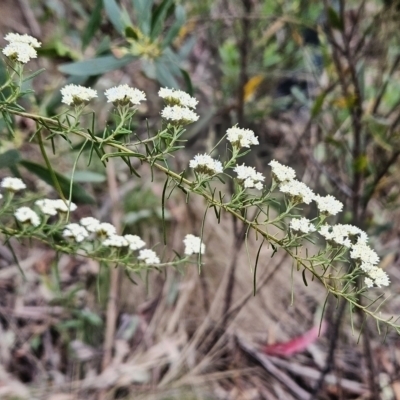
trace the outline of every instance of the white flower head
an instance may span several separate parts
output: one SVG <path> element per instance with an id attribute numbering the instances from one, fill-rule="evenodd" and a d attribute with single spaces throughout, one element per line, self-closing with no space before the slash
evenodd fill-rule
<path id="1" fill-rule="evenodd" d="M 316 195 L 314 199 L 321 214 L 328 215 L 335 215 L 342 211 L 343 207 L 343 203 L 342 203 L 336 199 L 331 195 L 328 195 L 324 197 L 319 195 Z"/>
<path id="2" fill-rule="evenodd" d="M 212 158 L 212 157 L 206 154 L 198 154 L 189 162 L 189 167 L 194 169 L 198 173 L 202 173 L 210 176 L 216 174 L 223 172 L 223 167 L 221 162 Z"/>
<path id="3" fill-rule="evenodd" d="M 379 287 L 385 286 L 389 286 L 390 282 L 389 276 L 388 276 L 381 268 L 377 267 L 368 272 L 369 277 L 373 280 L 375 285 Z"/>
<path id="4" fill-rule="evenodd" d="M 21 179 L 12 177 L 5 177 L 1 182 L 0 186 L 5 189 L 11 192 L 16 192 L 22 190 L 26 188 L 25 184 Z"/>
<path id="5" fill-rule="evenodd" d="M 84 217 L 79 221 L 81 225 L 85 227 L 87 231 L 92 233 L 96 232 L 100 225 L 100 221 L 98 219 L 91 217 Z"/>
<path id="6" fill-rule="evenodd" d="M 76 204 L 72 202 L 61 200 L 63 199 L 57 199 L 51 201 L 54 208 L 60 212 L 63 213 L 67 213 L 68 211 L 71 212 L 75 211 L 77 208 Z"/>
<path id="7" fill-rule="evenodd" d="M 88 88 L 78 85 L 70 84 L 65 86 L 61 89 L 62 99 L 62 103 L 69 105 L 74 105 L 76 106 L 88 103 L 93 98 L 97 97 L 97 91 L 90 88 Z"/>
<path id="8" fill-rule="evenodd" d="M 300 232 L 306 234 L 313 232 L 316 230 L 315 226 L 313 225 L 309 219 L 302 217 L 304 218 L 293 219 L 291 220 L 289 225 L 290 229 L 296 232 Z"/>
<path id="9" fill-rule="evenodd" d="M 76 242 L 79 243 L 85 240 L 89 235 L 89 234 L 86 229 L 82 226 L 76 223 L 71 223 L 67 225 L 66 225 L 62 234 L 64 236 L 63 237 L 72 239 Z"/>
<path id="10" fill-rule="evenodd" d="M 366 243 L 362 242 L 356 242 L 358 243 L 352 245 L 350 253 L 351 258 L 366 264 L 377 265 L 379 262 L 379 257 L 375 251 L 369 247 Z"/>
<path id="11" fill-rule="evenodd" d="M 374 282 L 371 278 L 365 277 L 364 280 L 365 285 L 369 288 L 373 287 L 374 283 Z"/>
<path id="12" fill-rule="evenodd" d="M 201 238 L 195 236 L 191 234 L 187 234 L 183 242 L 185 246 L 185 250 L 184 251 L 185 255 L 200 254 L 198 253 L 204 254 L 205 250 L 205 245 L 202 243 Z"/>
<path id="13" fill-rule="evenodd" d="M 279 183 L 281 183 L 294 180 L 296 176 L 296 173 L 294 169 L 290 167 L 281 164 L 277 161 L 273 160 L 267 165 L 270 165 L 272 170 L 272 175 L 275 180 Z"/>
<path id="14" fill-rule="evenodd" d="M 58 210 L 55 206 L 54 200 L 50 199 L 40 199 L 35 201 L 35 205 L 39 208 L 42 213 L 46 215 L 53 216 L 57 215 Z"/>
<path id="15" fill-rule="evenodd" d="M 114 234 L 109 236 L 102 242 L 102 244 L 103 246 L 108 247 L 112 247 L 116 248 L 127 247 L 129 244 L 125 237 L 118 235 Z"/>
<path id="16" fill-rule="evenodd" d="M 194 112 L 187 107 L 183 107 L 176 105 L 172 106 L 167 106 L 161 111 L 161 115 L 163 119 L 167 121 L 173 125 L 180 126 L 186 125 L 194 122 L 198 120 L 199 116 Z"/>
<path id="17" fill-rule="evenodd" d="M 133 251 L 139 250 L 140 249 L 146 245 L 146 244 L 140 237 L 136 235 L 127 234 L 123 236 L 127 241 L 129 245 L 129 249 Z"/>
<path id="18" fill-rule="evenodd" d="M 264 181 L 265 177 L 260 173 L 256 171 L 254 167 L 251 167 L 243 165 L 238 165 L 233 169 L 237 174 L 237 178 L 239 182 L 246 188 L 255 188 L 262 191 L 263 186 L 262 182 Z"/>
<path id="19" fill-rule="evenodd" d="M 255 136 L 253 131 L 249 129 L 245 129 L 235 126 L 227 129 L 227 140 L 233 144 L 231 145 L 239 149 L 244 147 L 248 148 L 252 145 L 258 145 L 259 143 L 258 138 Z"/>
<path id="20" fill-rule="evenodd" d="M 30 208 L 28 207 L 20 207 L 15 211 L 14 215 L 17 220 L 22 223 L 26 223 L 36 227 L 40 225 L 40 219 L 37 213 Z"/>
<path id="21" fill-rule="evenodd" d="M 284 182 L 279 186 L 280 191 L 291 196 L 293 201 L 297 203 L 301 203 L 310 204 L 315 196 L 312 190 L 304 183 L 294 179 L 293 180 Z"/>
<path id="22" fill-rule="evenodd" d="M 24 64 L 28 62 L 32 59 L 37 57 L 37 51 L 30 45 L 26 43 L 18 42 L 14 42 L 7 45 L 2 51 L 3 54 L 13 61 L 17 61 Z"/>
<path id="23" fill-rule="evenodd" d="M 35 38 L 27 34 L 21 35 L 17 33 L 9 33 L 3 38 L 10 43 L 22 43 L 30 45 L 32 47 L 37 48 L 41 46 L 41 42 L 40 42 Z"/>
<path id="24" fill-rule="evenodd" d="M 139 253 L 138 260 L 143 260 L 146 264 L 151 265 L 158 264 L 160 263 L 160 259 L 159 258 L 153 250 L 147 249 L 142 249 L 144 250 L 140 250 Z"/>
<path id="25" fill-rule="evenodd" d="M 103 236 L 108 237 L 115 235 L 116 235 L 116 229 L 112 224 L 105 222 L 104 222 L 95 227 L 95 231 L 98 236 L 103 237 Z"/>
<path id="26" fill-rule="evenodd" d="M 105 91 L 105 95 L 108 99 L 107 102 L 112 102 L 116 106 L 120 105 L 123 106 L 130 104 L 134 106 L 138 106 L 141 102 L 146 100 L 146 96 L 144 92 L 139 90 L 140 89 L 133 88 L 126 84 L 114 87 L 113 87 Z"/>
<path id="27" fill-rule="evenodd" d="M 187 93 L 180 90 L 171 89 L 167 88 L 160 88 L 158 95 L 165 100 L 168 106 L 172 106 L 176 105 L 178 106 L 191 108 L 195 109 L 198 103 L 198 101 Z"/>
<path id="28" fill-rule="evenodd" d="M 353 246 L 353 244 L 358 243 L 366 243 L 368 238 L 366 233 L 360 229 L 352 225 L 335 224 L 334 226 L 326 225 L 321 226 L 319 233 L 324 236 L 326 240 L 332 244 L 342 245 L 349 248 Z"/>

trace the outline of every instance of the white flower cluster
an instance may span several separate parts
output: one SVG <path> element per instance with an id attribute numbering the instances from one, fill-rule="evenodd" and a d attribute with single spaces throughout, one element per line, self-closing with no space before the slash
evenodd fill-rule
<path id="1" fill-rule="evenodd" d="M 314 199 L 320 212 L 323 214 L 328 215 L 335 215 L 342 211 L 343 209 L 343 203 L 342 203 L 336 199 L 331 195 L 328 195 L 324 197 L 319 195 L 315 195 Z"/>
<path id="2" fill-rule="evenodd" d="M 249 129 L 245 129 L 235 126 L 227 129 L 227 140 L 235 147 L 239 149 L 244 147 L 248 148 L 252 145 L 258 145 L 259 143 L 258 138 L 255 136 L 253 131 Z"/>
<path id="3" fill-rule="evenodd" d="M 105 91 L 105 95 L 108 99 L 107 102 L 112 102 L 115 106 L 122 105 L 122 106 L 127 105 L 130 103 L 133 105 L 139 105 L 141 102 L 146 100 L 146 96 L 144 92 L 138 89 L 130 87 L 126 84 L 113 87 Z"/>
<path id="4" fill-rule="evenodd" d="M 183 242 L 185 246 L 184 254 L 189 256 L 195 254 L 204 254 L 205 250 L 205 245 L 202 243 L 201 238 L 195 236 L 191 234 L 187 234 Z"/>
<path id="5" fill-rule="evenodd" d="M 309 219 L 302 217 L 303 218 L 293 219 L 291 220 L 289 226 L 292 231 L 296 232 L 300 232 L 306 234 L 316 231 L 316 229 Z"/>
<path id="6" fill-rule="evenodd" d="M 310 204 L 314 198 L 314 194 L 312 190 L 305 184 L 295 179 L 283 182 L 280 186 L 280 191 L 284 193 L 289 194 L 295 202 Z"/>
<path id="7" fill-rule="evenodd" d="M 78 105 L 85 104 L 97 96 L 97 91 L 80 85 L 70 84 L 65 86 L 61 89 L 62 99 L 62 103 L 69 105 Z"/>
<path id="8" fill-rule="evenodd" d="M 189 162 L 189 167 L 194 169 L 198 173 L 202 173 L 208 175 L 212 175 L 224 172 L 223 171 L 223 167 L 221 162 L 213 159 L 213 158 L 206 154 L 198 154 Z"/>
<path id="9" fill-rule="evenodd" d="M 35 204 L 40 210 L 43 214 L 53 216 L 57 215 L 58 212 L 64 213 L 71 212 L 75 211 L 77 208 L 76 204 L 72 202 L 61 200 L 63 199 L 40 199 L 35 202 Z"/>
<path id="10" fill-rule="evenodd" d="M 26 188 L 25 184 L 21 179 L 12 177 L 5 177 L 1 182 L 0 186 L 5 189 L 11 192 L 16 192 L 22 190 Z"/>
<path id="11" fill-rule="evenodd" d="M 263 182 L 265 178 L 261 173 L 257 172 L 254 167 L 251 167 L 243 165 L 237 165 L 233 171 L 237 173 L 237 177 L 240 183 L 242 183 L 245 188 L 255 188 L 259 190 L 263 190 Z"/>
<path id="12" fill-rule="evenodd" d="M 180 90 L 171 89 L 167 88 L 160 88 L 158 95 L 166 101 L 167 105 L 171 106 L 176 105 L 183 107 L 186 107 L 195 109 L 198 103 L 198 101 L 187 93 Z"/>
<path id="13" fill-rule="evenodd" d="M 41 44 L 38 40 L 33 37 L 26 34 L 22 35 L 13 33 L 10 33 L 5 36 L 5 40 L 9 42 L 9 44 L 2 51 L 4 55 L 11 59 L 19 62 L 24 64 L 28 62 L 30 59 L 37 58 L 37 51 L 34 49 L 41 46 Z"/>
<path id="14" fill-rule="evenodd" d="M 267 165 L 270 165 L 272 170 L 272 175 L 275 180 L 280 183 L 282 183 L 288 181 L 294 180 L 296 176 L 295 170 L 292 168 L 281 164 L 277 161 L 273 160 Z"/>
<path id="15" fill-rule="evenodd" d="M 356 226 L 339 224 L 332 226 L 326 224 L 321 226 L 319 232 L 328 242 L 334 245 L 341 245 L 350 249 L 350 258 L 360 263 L 359 267 L 369 276 L 365 278 L 365 283 L 368 287 L 372 287 L 374 284 L 379 287 L 384 286 L 388 286 L 390 282 L 387 274 L 382 269 L 378 267 L 379 261 L 379 257 L 375 251 L 367 244 L 368 238 L 367 234 Z"/>
<path id="16" fill-rule="evenodd" d="M 152 265 L 161 263 L 159 258 L 153 250 L 149 249 L 142 249 L 144 250 L 140 250 L 139 253 L 138 260 L 141 260 L 145 262 L 145 264 Z"/>
<path id="17" fill-rule="evenodd" d="M 105 239 L 102 243 L 103 246 L 108 247 L 120 248 L 129 246 L 128 245 L 128 241 L 127 241 L 124 236 L 113 234 Z"/>
<path id="18" fill-rule="evenodd" d="M 198 120 L 199 116 L 194 112 L 187 107 L 183 107 L 176 105 L 172 106 L 167 106 L 161 111 L 161 115 L 163 119 L 164 119 L 172 124 L 179 126 L 186 125 L 194 122 Z"/>
<path id="19" fill-rule="evenodd" d="M 368 241 L 368 237 L 366 233 L 357 227 L 352 225 L 342 224 L 338 224 L 331 226 L 327 224 L 321 226 L 319 232 L 326 240 L 332 244 L 342 245 L 349 248 L 355 243 L 365 243 Z"/>
<path id="20" fill-rule="evenodd" d="M 62 234 L 64 238 L 70 238 L 74 240 L 75 242 L 79 243 L 85 240 L 89 235 L 88 231 L 82 226 L 76 223 L 71 223 L 67 225 L 66 225 Z"/>
<path id="21" fill-rule="evenodd" d="M 28 207 L 20 207 L 15 211 L 14 215 L 15 217 L 19 222 L 29 224 L 35 227 L 39 226 L 40 224 L 40 219 L 37 213 L 30 208 Z"/>

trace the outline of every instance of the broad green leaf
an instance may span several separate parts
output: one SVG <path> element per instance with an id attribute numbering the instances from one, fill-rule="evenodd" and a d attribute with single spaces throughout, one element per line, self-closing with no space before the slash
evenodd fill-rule
<path id="1" fill-rule="evenodd" d="M 81 171 L 75 171 L 73 178 L 74 182 L 87 183 L 101 183 L 105 181 L 107 177 L 103 174 L 91 171 L 87 171 L 83 170 Z M 69 179 L 71 178 L 70 174 L 66 175 Z"/>
<path id="2" fill-rule="evenodd" d="M 34 174 L 48 184 L 54 187 L 54 183 L 51 175 L 47 167 L 41 165 L 24 159 L 19 161 L 19 164 L 26 168 L 30 173 Z M 84 188 L 74 182 L 72 185 L 72 200 L 77 203 L 84 204 L 94 204 L 95 200 L 86 192 Z M 64 196 L 68 198 L 69 194 L 70 186 L 70 179 L 54 171 Z"/>
<path id="3" fill-rule="evenodd" d="M 190 76 L 186 70 L 182 69 L 180 69 L 181 72 L 185 82 L 186 86 L 186 92 L 192 96 L 193 96 L 194 92 L 193 86 L 192 83 Z"/>
<path id="4" fill-rule="evenodd" d="M 341 31 L 343 31 L 344 27 L 344 24 L 339 15 L 332 7 L 328 7 L 328 19 L 332 27 Z"/>
<path id="5" fill-rule="evenodd" d="M 155 62 L 156 74 L 157 79 L 162 86 L 170 87 L 172 88 L 179 89 L 179 85 L 171 71 L 171 69 L 172 63 L 167 63 L 162 60 L 156 60 Z"/>
<path id="6" fill-rule="evenodd" d="M 16 149 L 12 149 L 0 154 L 0 169 L 4 168 L 8 168 L 12 166 L 14 166 L 21 160 L 21 156 L 19 152 Z"/>
<path id="7" fill-rule="evenodd" d="M 88 45 L 98 29 L 99 29 L 102 19 L 103 0 L 97 0 L 93 8 L 91 16 L 82 35 L 82 49 L 85 49 Z"/>
<path id="8" fill-rule="evenodd" d="M 311 111 L 311 115 L 313 118 L 317 116 L 321 110 L 325 99 L 327 94 L 327 92 L 325 91 L 318 96 L 317 97 L 312 107 Z"/>
<path id="9" fill-rule="evenodd" d="M 128 64 L 133 61 L 135 57 L 131 55 L 127 55 L 119 59 L 112 55 L 108 55 L 92 59 L 62 65 L 59 67 L 59 71 L 69 75 L 82 76 L 91 76 L 100 75 L 105 73 L 122 67 Z"/>
<path id="10" fill-rule="evenodd" d="M 186 14 L 184 9 L 182 5 L 177 5 L 175 9 L 175 17 L 176 19 L 174 23 L 171 27 L 166 34 L 162 44 L 162 47 L 168 47 L 172 42 L 178 34 L 185 21 L 186 17 Z"/>
<path id="11" fill-rule="evenodd" d="M 116 30 L 121 34 L 123 34 L 126 26 L 125 25 L 124 20 L 122 15 L 122 11 L 115 0 L 104 0 L 104 7 L 110 21 Z"/>
<path id="12" fill-rule="evenodd" d="M 174 2 L 174 0 L 163 0 L 158 6 L 155 10 L 152 15 L 151 22 L 151 35 L 150 35 L 152 39 L 156 39 L 160 34 L 162 31 L 164 26 L 164 22 L 169 10 L 173 6 Z"/>
<path id="13" fill-rule="evenodd" d="M 140 29 L 145 36 L 150 36 L 151 26 L 151 13 L 153 4 L 153 0 L 132 0 L 134 10 L 136 14 Z"/>

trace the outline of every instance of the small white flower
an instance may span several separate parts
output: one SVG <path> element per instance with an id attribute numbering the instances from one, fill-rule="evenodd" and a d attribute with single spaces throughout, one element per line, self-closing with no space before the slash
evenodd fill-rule
<path id="1" fill-rule="evenodd" d="M 353 259 L 361 261 L 361 263 L 365 263 L 369 264 L 376 265 L 379 263 L 379 257 L 376 252 L 372 249 L 366 244 L 362 242 L 359 242 L 351 246 L 350 257 Z"/>
<path id="2" fill-rule="evenodd" d="M 211 175 L 217 174 L 223 172 L 223 167 L 221 162 L 213 159 L 213 158 L 206 154 L 198 154 L 189 162 L 189 167 L 194 169 L 196 172 Z"/>
<path id="3" fill-rule="evenodd" d="M 195 109 L 198 103 L 196 99 L 192 97 L 188 94 L 180 90 L 171 89 L 167 88 L 160 88 L 158 95 L 166 101 L 169 106 L 177 105 L 182 107 L 186 107 Z"/>
<path id="4" fill-rule="evenodd" d="M 360 267 L 364 272 L 369 273 L 371 271 L 376 268 L 376 266 L 368 262 L 362 262 L 360 265 Z"/>
<path id="5" fill-rule="evenodd" d="M 373 280 L 375 285 L 379 287 L 385 286 L 389 286 L 390 282 L 389 277 L 381 268 L 377 267 L 376 267 L 368 273 L 369 277 Z"/>
<path id="6" fill-rule="evenodd" d="M 328 215 L 335 215 L 342 211 L 343 207 L 343 203 L 342 203 L 334 198 L 333 196 L 329 195 L 323 197 L 319 195 L 316 195 L 314 199 L 320 212 L 323 214 Z"/>
<path id="7" fill-rule="evenodd" d="M 43 214 L 53 216 L 57 215 L 57 208 L 55 207 L 54 200 L 50 199 L 40 199 L 36 201 L 35 200 L 35 204 L 40 210 Z"/>
<path id="8" fill-rule="evenodd" d="M 20 190 L 22 190 L 26 188 L 26 186 L 22 180 L 18 178 L 9 177 L 5 177 L 1 182 L 0 186 L 5 189 L 12 192 L 16 192 Z"/>
<path id="9" fill-rule="evenodd" d="M 85 227 L 87 231 L 92 233 L 96 232 L 100 225 L 100 221 L 98 219 L 91 217 L 85 217 L 80 220 L 80 224 Z"/>
<path id="10" fill-rule="evenodd" d="M 55 199 L 57 200 L 52 200 L 52 204 L 54 208 L 60 212 L 65 213 L 69 212 L 68 211 L 68 210 L 71 212 L 75 211 L 77 208 L 76 204 L 72 202 L 65 201 L 61 199 Z"/>
<path id="11" fill-rule="evenodd" d="M 79 243 L 85 240 L 89 235 L 89 234 L 86 229 L 82 226 L 76 223 L 71 223 L 67 225 L 66 225 L 62 234 L 64 238 L 70 238 L 74 240 L 75 242 Z"/>
<path id="12" fill-rule="evenodd" d="M 267 165 L 270 165 L 272 170 L 272 174 L 274 178 L 277 182 L 281 183 L 294 180 L 296 176 L 296 173 L 294 169 L 290 167 L 281 164 L 277 161 L 273 160 Z"/>
<path id="13" fill-rule="evenodd" d="M 146 100 L 146 96 L 144 92 L 138 89 L 130 87 L 126 84 L 115 87 L 113 87 L 105 91 L 105 95 L 108 99 L 107 102 L 111 102 L 115 105 L 126 105 L 130 103 L 133 105 L 139 105 L 141 102 Z"/>
<path id="14" fill-rule="evenodd" d="M 65 86 L 61 89 L 62 99 L 62 103 L 69 105 L 73 104 L 74 105 L 80 105 L 88 102 L 93 98 L 97 97 L 97 91 L 90 88 L 88 88 L 78 85 L 70 84 Z"/>
<path id="15" fill-rule="evenodd" d="M 161 263 L 159 258 L 153 250 L 147 249 L 142 249 L 144 250 L 140 250 L 139 253 L 138 260 L 142 260 L 147 264 L 152 265 Z"/>
<path id="16" fill-rule="evenodd" d="M 262 190 L 263 186 L 261 182 L 263 182 L 265 178 L 261 173 L 257 172 L 254 167 L 251 167 L 243 165 L 238 165 L 233 169 L 237 174 L 237 178 L 240 183 L 244 185 L 245 188 L 256 188 Z"/>
<path id="17" fill-rule="evenodd" d="M 365 277 L 364 280 L 365 285 L 369 288 L 373 287 L 374 283 L 374 282 L 371 278 Z"/>
<path id="18" fill-rule="evenodd" d="M 114 234 L 105 239 L 102 243 L 103 246 L 109 247 L 113 247 L 117 248 L 126 247 L 129 245 L 128 241 L 122 236 Z"/>
<path id="19" fill-rule="evenodd" d="M 11 43 L 22 43 L 27 44 L 35 48 L 39 47 L 41 46 L 41 42 L 40 42 L 35 38 L 27 34 L 21 35 L 17 33 L 9 33 L 3 38 L 7 41 Z"/>
<path id="20" fill-rule="evenodd" d="M 134 251 L 139 249 L 145 246 L 146 243 L 139 237 L 140 236 L 135 235 L 128 234 L 124 236 L 127 241 L 129 245 L 130 250 Z"/>
<path id="21" fill-rule="evenodd" d="M 161 112 L 162 118 L 172 123 L 172 124 L 180 126 L 192 123 L 198 120 L 199 116 L 187 107 L 183 107 L 176 105 L 172 106 L 166 106 Z"/>
<path id="22" fill-rule="evenodd" d="M 22 223 L 28 223 L 36 227 L 40 225 L 40 219 L 37 213 L 30 208 L 28 207 L 20 207 L 15 211 L 14 215 L 17 220 Z"/>
<path id="23" fill-rule="evenodd" d="M 314 197 L 315 196 L 312 190 L 306 185 L 304 183 L 294 179 L 295 180 L 288 181 L 281 184 L 279 188 L 282 193 L 288 194 L 292 197 L 295 202 L 302 202 L 308 204 L 310 204 Z"/>
<path id="24" fill-rule="evenodd" d="M 7 45 L 2 51 L 3 54 L 12 60 L 20 62 L 24 64 L 31 60 L 29 59 L 37 58 L 37 52 L 33 47 L 26 43 L 14 42 Z"/>
<path id="25" fill-rule="evenodd" d="M 292 230 L 297 232 L 301 232 L 307 234 L 315 231 L 316 229 L 309 219 L 302 217 L 304 218 L 294 219 L 291 220 L 289 225 Z"/>
<path id="26" fill-rule="evenodd" d="M 205 245 L 201 242 L 201 238 L 195 236 L 191 234 L 188 234 L 183 241 L 185 248 L 184 252 L 186 256 L 187 255 L 197 254 L 199 253 L 204 254 L 205 250 Z"/>
<path id="27" fill-rule="evenodd" d="M 252 145 L 258 145 L 259 143 L 258 138 L 255 136 L 253 131 L 249 129 L 245 129 L 235 126 L 228 129 L 227 132 L 227 140 L 232 143 L 233 146 L 239 148 L 239 149 L 244 147 L 248 148 Z"/>
<path id="28" fill-rule="evenodd" d="M 109 237 L 115 235 L 116 235 L 116 229 L 112 224 L 104 222 L 105 223 L 100 223 L 95 229 L 96 234 L 99 236 L 104 236 Z"/>
<path id="29" fill-rule="evenodd" d="M 329 242 L 345 246 L 349 248 L 353 246 L 353 244 L 358 243 L 366 243 L 368 238 L 366 233 L 360 229 L 352 225 L 337 224 L 333 226 L 328 225 L 324 225 L 320 228 L 319 232 Z"/>

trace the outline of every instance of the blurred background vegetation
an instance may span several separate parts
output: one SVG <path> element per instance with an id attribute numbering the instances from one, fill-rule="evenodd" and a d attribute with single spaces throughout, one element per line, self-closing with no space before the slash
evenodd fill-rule
<path id="1" fill-rule="evenodd" d="M 35 93 L 24 98 L 23 107 L 50 117 L 61 110 L 59 88 L 69 82 L 89 86 L 101 91 L 124 82 L 145 91 L 149 101 L 139 109 L 134 130 L 144 135 L 160 126 L 158 88 L 165 86 L 183 89 L 198 98 L 200 119 L 186 130 L 186 150 L 175 155 L 176 170 L 183 170 L 194 153 L 209 151 L 233 124 L 254 130 L 261 144 L 244 161 L 268 175 L 267 165 L 273 158 L 296 169 L 299 177 L 317 192 L 333 194 L 346 205 L 339 222 L 355 224 L 367 231 L 393 283 L 388 290 L 373 289 L 391 296 L 381 312 L 398 315 L 400 310 L 399 236 L 400 74 L 400 3 L 396 0 L 213 0 L 194 1 L 158 0 L 1 0 L 0 36 L 9 32 L 28 33 L 43 41 L 38 60 L 27 65 L 30 70 L 47 69 L 32 82 Z M 305 287 L 301 276 L 291 275 L 291 261 L 279 253 L 272 258 L 272 249 L 262 249 L 257 274 L 258 293 L 253 297 L 252 277 L 247 252 L 254 263 L 259 244 L 251 237 L 246 251 L 242 226 L 225 215 L 219 226 L 213 216 L 207 214 L 204 231 L 207 253 L 201 275 L 195 266 L 134 277 L 84 259 L 60 255 L 36 244 L 31 247 L 15 242 L 12 252 L 6 244 L 0 248 L 0 398 L 25 399 L 346 399 L 400 399 L 400 340 L 392 333 L 379 336 L 373 323 L 358 315 L 352 332 L 346 305 L 329 298 L 325 318 L 328 328 L 317 339 L 311 329 L 319 324 L 325 292 L 315 281 Z M 161 195 L 164 177 L 152 176 L 147 166 L 134 165 L 143 178 L 132 177 L 127 164 L 115 162 L 116 187 L 97 158 L 87 167 L 88 151 L 80 158 L 74 180 L 74 199 L 80 206 L 77 218 L 90 215 L 103 219 L 118 217 L 125 233 L 136 233 L 162 251 Z M 0 120 L 0 175 L 22 175 L 32 190 L 51 193 L 49 174 L 34 143 L 27 142 L 36 128 L 28 119 L 18 118 L 10 122 L 17 134 L 10 139 L 6 120 Z M 167 202 L 168 248 L 180 249 L 184 233 L 200 234 L 205 205 L 194 197 L 187 205 L 183 196 L 175 193 Z M 67 187 L 80 142 L 74 143 L 76 153 L 59 141 L 51 162 Z M 103 125 L 115 123 L 103 97 L 94 106 L 100 136 Z M 15 255 L 26 277 L 22 277 L 15 265 Z M 4 79 L 5 65 L 0 66 L 0 81 Z"/>

